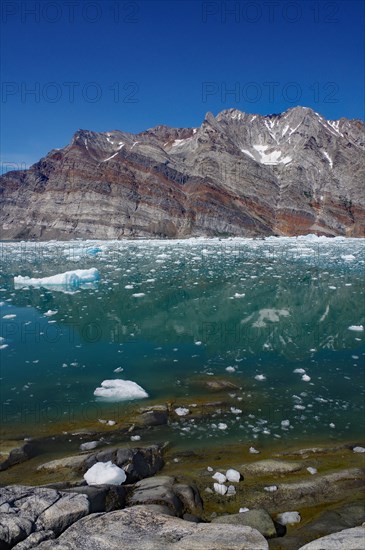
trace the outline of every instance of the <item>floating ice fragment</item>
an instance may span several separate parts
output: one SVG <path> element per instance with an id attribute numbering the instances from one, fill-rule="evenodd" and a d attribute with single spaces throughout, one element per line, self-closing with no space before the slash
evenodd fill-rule
<path id="1" fill-rule="evenodd" d="M 190 413 L 189 408 L 179 407 L 175 409 L 175 413 L 179 416 L 184 416 Z"/>
<path id="2" fill-rule="evenodd" d="M 304 374 L 301 378 L 303 381 L 308 382 L 312 379 L 306 374 Z"/>
<path id="3" fill-rule="evenodd" d="M 224 369 L 228 372 L 233 373 L 235 372 L 235 368 L 233 366 L 229 366 Z"/>
<path id="4" fill-rule="evenodd" d="M 145 293 L 135 293 L 131 295 L 133 296 L 132 297 L 136 298 L 140 298 L 145 296 Z"/>
<path id="5" fill-rule="evenodd" d="M 103 398 L 114 401 L 120 401 L 132 399 L 139 399 L 148 397 L 147 392 L 140 386 L 136 383 L 132 381 L 115 379 L 116 380 L 104 380 L 101 385 L 101 387 L 96 388 L 94 392 L 94 396 Z"/>
<path id="6" fill-rule="evenodd" d="M 0 350 L 6 349 L 8 346 L 8 344 L 1 344 L 0 346 Z"/>
<path id="7" fill-rule="evenodd" d="M 61 285 L 71 287 L 78 287 L 80 284 L 98 281 L 100 277 L 98 270 L 95 268 L 84 270 L 79 270 L 69 271 L 48 277 L 40 278 L 34 278 L 18 276 L 14 277 L 14 282 L 15 286 L 51 286 L 55 285 L 56 286 Z"/>
<path id="8" fill-rule="evenodd" d="M 98 462 L 91 467 L 87 471 L 83 476 L 86 481 L 88 485 L 101 485 L 105 484 L 118 485 L 122 484 L 126 479 L 126 475 L 123 469 L 114 464 L 110 461 L 106 462 Z"/>
<path id="9" fill-rule="evenodd" d="M 284 525 L 298 523 L 301 521 L 301 517 L 299 513 L 296 511 L 292 511 L 294 512 L 285 512 L 277 515 L 276 519 L 279 524 Z"/>
<path id="10" fill-rule="evenodd" d="M 234 298 L 243 298 L 245 295 L 245 293 L 241 293 L 241 294 L 239 293 L 235 293 L 234 296 Z"/>
<path id="11" fill-rule="evenodd" d="M 313 475 L 317 474 L 318 470 L 316 468 L 312 467 L 307 467 L 307 471 L 312 475 Z"/>
<path id="12" fill-rule="evenodd" d="M 50 317 L 57 314 L 59 312 L 56 310 L 49 310 L 43 314 L 45 315 L 43 316 Z"/>
<path id="13" fill-rule="evenodd" d="M 254 454 L 258 454 L 261 452 L 259 451 L 253 447 L 250 447 L 249 449 L 249 453 Z"/>
<path id="14" fill-rule="evenodd" d="M 225 483 L 227 479 L 225 475 L 219 472 L 217 472 L 211 477 L 220 483 L 221 484 Z"/>
<path id="15" fill-rule="evenodd" d="M 217 494 L 221 495 L 225 495 L 228 489 L 227 488 L 225 485 L 218 483 L 214 483 L 214 490 Z"/>
<path id="16" fill-rule="evenodd" d="M 113 370 L 115 371 L 112 372 L 118 373 L 122 372 L 124 369 L 121 367 L 119 367 Z"/>
<path id="17" fill-rule="evenodd" d="M 99 442 L 97 441 L 93 441 L 89 442 L 86 442 L 81 444 L 80 446 L 80 450 L 82 451 L 86 451 L 91 450 L 95 448 L 99 445 Z"/>
<path id="18" fill-rule="evenodd" d="M 365 448 L 360 446 L 355 446 L 352 450 L 354 451 L 352 452 L 359 453 L 365 453 Z"/>
<path id="19" fill-rule="evenodd" d="M 197 341 L 193 343 L 195 343 L 195 345 L 199 346 L 203 343 L 201 341 Z"/>
<path id="20" fill-rule="evenodd" d="M 282 429 L 285 429 L 289 427 L 290 425 L 290 420 L 283 420 L 282 422 L 281 420 L 281 425 Z"/>
<path id="21" fill-rule="evenodd" d="M 346 255 L 342 255 L 341 258 L 342 259 L 346 261 L 352 261 L 356 259 L 356 257 L 354 255 L 350 254 Z"/>
<path id="22" fill-rule="evenodd" d="M 233 482 L 239 482 L 241 477 L 241 476 L 240 472 L 234 469 L 231 468 L 226 471 L 226 477 L 228 481 Z"/>
<path id="23" fill-rule="evenodd" d="M 330 428 L 334 429 L 335 428 L 335 424 L 334 423 L 330 423 L 329 426 Z"/>
<path id="24" fill-rule="evenodd" d="M 275 485 L 271 485 L 273 486 L 265 486 L 264 489 L 265 491 L 270 492 L 274 492 L 278 490 L 278 487 Z"/>
<path id="25" fill-rule="evenodd" d="M 242 410 L 234 407 L 231 407 L 230 409 L 233 414 L 241 414 L 242 412 Z"/>
<path id="26" fill-rule="evenodd" d="M 241 507 L 240 509 L 239 507 L 239 513 L 244 513 L 249 511 L 249 508 L 245 507 Z"/>
<path id="27" fill-rule="evenodd" d="M 352 325 L 348 327 L 348 330 L 359 332 L 363 331 L 364 329 L 363 325 Z"/>
<path id="28" fill-rule="evenodd" d="M 116 423 L 117 422 L 113 420 L 109 420 L 105 423 L 109 426 L 114 426 Z"/>
<path id="29" fill-rule="evenodd" d="M 3 318 L 4 319 L 9 319 L 7 320 L 11 319 L 16 318 L 16 314 L 6 314 L 8 315 L 4 315 Z"/>
<path id="30" fill-rule="evenodd" d="M 260 375 L 256 375 L 255 378 L 256 380 L 261 381 L 262 381 L 266 380 L 266 376 L 262 374 L 258 374 Z"/>
<path id="31" fill-rule="evenodd" d="M 137 441 L 141 440 L 141 436 L 139 435 L 132 435 L 130 438 L 131 441 Z"/>
<path id="32" fill-rule="evenodd" d="M 226 430 L 228 428 L 227 424 L 220 422 L 222 423 L 218 423 L 218 429 L 222 430 Z"/>
<path id="33" fill-rule="evenodd" d="M 293 373 L 304 374 L 305 374 L 305 370 L 302 368 L 298 368 L 294 370 Z"/>

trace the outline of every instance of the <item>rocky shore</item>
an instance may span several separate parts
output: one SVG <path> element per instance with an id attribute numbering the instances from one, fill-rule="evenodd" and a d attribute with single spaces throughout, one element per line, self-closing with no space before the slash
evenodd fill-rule
<path id="1" fill-rule="evenodd" d="M 167 443 L 144 446 L 131 442 L 114 447 L 106 438 L 95 438 L 95 434 L 77 434 L 81 442 L 79 453 L 42 463 L 41 440 L 32 440 L 11 451 L 0 467 L 0 550 L 58 549 L 63 550 L 159 549 L 163 548 L 190 549 L 304 550 L 333 549 L 359 550 L 364 547 L 365 535 L 364 463 L 365 449 L 360 443 L 287 450 L 269 453 L 238 444 L 234 450 L 224 449 L 179 452 Z M 106 482 L 103 472 L 109 465 L 123 473 L 124 482 Z M 20 483 L 8 484 L 9 474 L 20 481 L 25 470 L 31 475 L 32 485 Z M 101 473 L 90 485 L 90 476 L 83 477 L 96 465 Z M 163 412 L 161 408 L 155 411 L 157 415 Z"/>

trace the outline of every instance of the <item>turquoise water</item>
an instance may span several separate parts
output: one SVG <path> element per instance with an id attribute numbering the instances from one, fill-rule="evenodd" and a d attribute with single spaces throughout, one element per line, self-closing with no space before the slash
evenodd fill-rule
<path id="1" fill-rule="evenodd" d="M 1 244 L 0 314 L 1 320 L 1 419 L 3 435 L 35 433 L 70 422 L 79 427 L 98 418 L 121 420 L 130 407 L 173 401 L 177 405 L 194 405 L 196 401 L 214 399 L 214 395 L 205 389 L 204 381 L 220 377 L 235 383 L 239 389 L 225 392 L 234 410 L 215 410 L 213 418 L 191 420 L 188 415 L 173 422 L 169 428 L 173 437 L 192 443 L 214 440 L 254 442 L 265 444 L 280 440 L 287 442 L 311 438 L 355 439 L 363 434 L 365 333 L 364 290 L 365 249 L 363 239 L 331 239 L 310 236 L 298 238 L 237 239 L 202 239 L 182 241 L 89 241 Z M 95 267 L 100 271 L 100 281 L 78 288 L 56 287 L 50 288 L 14 287 L 14 276 L 44 277 L 71 270 Z M 115 403 L 102 401 L 94 396 L 94 390 L 106 379 L 132 380 L 144 388 L 149 395 L 148 399 Z"/>

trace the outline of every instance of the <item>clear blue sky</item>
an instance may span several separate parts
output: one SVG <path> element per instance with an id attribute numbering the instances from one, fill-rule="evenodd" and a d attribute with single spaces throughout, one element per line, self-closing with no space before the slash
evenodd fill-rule
<path id="1" fill-rule="evenodd" d="M 234 107 L 246 112 L 266 114 L 283 111 L 298 104 L 311 107 L 328 118 L 364 118 L 364 4 L 361 0 L 331 1 L 293 0 L 202 1 L 192 0 L 150 1 L 79 0 L 74 2 L 40 0 L 24 2 L 1 2 L 1 72 L 2 84 L 1 111 L 1 162 L 30 165 L 52 149 L 66 145 L 78 128 L 102 131 L 116 129 L 137 132 L 161 123 L 173 126 L 199 126 L 208 110 L 216 114 L 225 108 Z"/>

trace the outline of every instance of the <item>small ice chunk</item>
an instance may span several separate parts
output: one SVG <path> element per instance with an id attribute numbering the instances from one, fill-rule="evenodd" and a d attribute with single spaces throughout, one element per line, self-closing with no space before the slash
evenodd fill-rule
<path id="1" fill-rule="evenodd" d="M 298 368 L 293 371 L 295 373 L 301 374 L 305 374 L 305 370 L 302 368 Z"/>
<path id="2" fill-rule="evenodd" d="M 50 317 L 57 314 L 59 312 L 56 310 L 48 310 L 48 311 L 44 313 L 44 316 Z"/>
<path id="3" fill-rule="evenodd" d="M 363 331 L 364 329 L 363 325 L 352 325 L 348 327 L 348 330 L 359 332 Z"/>
<path id="4" fill-rule="evenodd" d="M 316 468 L 312 467 L 307 467 L 307 471 L 312 475 L 313 475 L 317 474 L 318 470 Z"/>
<path id="5" fill-rule="evenodd" d="M 184 416 L 190 413 L 189 408 L 179 407 L 175 409 L 175 413 L 179 416 Z"/>
<path id="6" fill-rule="evenodd" d="M 266 380 L 266 376 L 262 374 L 258 374 L 260 375 L 256 375 L 255 378 L 256 380 L 261 381 L 262 381 Z"/>
<path id="7" fill-rule="evenodd" d="M 130 438 L 131 441 L 137 441 L 141 440 L 141 436 L 139 435 L 132 435 Z"/>
<path id="8" fill-rule="evenodd" d="M 241 293 L 241 294 L 239 293 L 235 293 L 234 296 L 234 298 L 243 298 L 245 295 L 245 293 Z"/>
<path id="9" fill-rule="evenodd" d="M 365 448 L 360 446 L 355 446 L 352 450 L 354 451 L 352 452 L 359 453 L 365 453 Z"/>
<path id="10" fill-rule="evenodd" d="M 271 485 L 273 486 L 265 486 L 264 489 L 265 491 L 270 492 L 274 492 L 278 490 L 278 487 L 275 485 Z"/>
<path id="11" fill-rule="evenodd" d="M 209 466 L 208 465 L 207 470 L 208 472 L 212 472 L 213 470 L 213 468 Z"/>
<path id="12" fill-rule="evenodd" d="M 249 449 L 249 453 L 254 454 L 258 454 L 261 452 L 259 451 L 253 447 L 250 447 Z"/>
<path id="13" fill-rule="evenodd" d="M 86 481 L 88 485 L 104 485 L 102 484 L 120 485 L 126 481 L 126 475 L 123 469 L 114 464 L 110 461 L 106 462 L 98 462 L 91 467 L 87 471 L 83 476 Z"/>
<path id="14" fill-rule="evenodd" d="M 217 472 L 211 477 L 220 483 L 221 484 L 225 483 L 227 479 L 225 475 L 219 472 Z"/>
<path id="15" fill-rule="evenodd" d="M 124 369 L 121 367 L 119 367 L 113 370 L 115 371 L 112 372 L 118 373 L 122 372 Z"/>
<path id="16" fill-rule="evenodd" d="M 290 512 L 285 512 L 277 515 L 276 519 L 279 524 L 284 525 L 298 523 L 301 521 L 301 517 L 299 513 L 300 512 L 294 511 Z"/>
<path id="17" fill-rule="evenodd" d="M 303 381 L 308 382 L 312 379 L 306 374 L 304 374 L 301 378 Z"/>
<path id="18" fill-rule="evenodd" d="M 219 423 L 218 424 L 218 429 L 222 430 L 226 430 L 228 427 L 226 423 L 221 423 L 223 422 Z"/>
<path id="19" fill-rule="evenodd" d="M 240 472 L 234 469 L 231 468 L 226 471 L 226 477 L 228 481 L 233 482 L 239 482 L 241 477 L 241 476 Z"/>
<path id="20" fill-rule="evenodd" d="M 240 508 L 239 509 L 239 513 L 244 513 L 249 511 L 250 509 L 246 507 L 242 507 Z"/>
<path id="21" fill-rule="evenodd" d="M 217 494 L 221 495 L 225 495 L 228 489 L 225 485 L 218 483 L 214 483 L 214 490 Z"/>
<path id="22" fill-rule="evenodd" d="M 109 426 L 113 426 L 116 425 L 116 421 L 112 420 L 109 420 L 105 423 Z"/>
<path id="23" fill-rule="evenodd" d="M 131 295 L 133 296 L 132 297 L 136 298 L 140 298 L 145 296 L 145 293 L 135 293 Z"/>
<path id="24" fill-rule="evenodd" d="M 286 420 L 288 419 L 281 421 L 281 427 L 284 429 L 288 428 L 290 425 L 290 420 Z"/>
<path id="25" fill-rule="evenodd" d="M 92 441 L 90 442 L 86 442 L 81 444 L 80 446 L 80 450 L 82 451 L 86 451 L 94 449 L 99 445 L 99 442 L 97 441 Z"/>
<path id="26" fill-rule="evenodd" d="M 233 366 L 229 366 L 224 369 L 228 372 L 233 373 L 235 372 L 235 368 Z"/>
<path id="27" fill-rule="evenodd" d="M 139 399 L 148 397 L 147 392 L 140 386 L 136 383 L 132 381 L 126 380 L 114 379 L 116 380 L 105 380 L 101 383 L 101 387 L 96 388 L 94 392 L 94 396 L 114 401 L 119 401 L 135 399 Z"/>
<path id="28" fill-rule="evenodd" d="M 237 414 L 238 415 L 242 413 L 242 410 L 234 407 L 231 407 L 230 409 L 233 414 Z"/>
<path id="29" fill-rule="evenodd" d="M 200 341 L 195 341 L 195 343 L 194 341 L 195 345 L 199 346 L 203 343 Z"/>
<path id="30" fill-rule="evenodd" d="M 16 314 L 6 314 L 8 315 L 4 315 L 3 318 L 3 319 L 7 320 L 11 319 L 16 318 Z"/>
<path id="31" fill-rule="evenodd" d="M 334 429 L 335 428 L 335 424 L 334 423 L 330 423 L 329 426 L 330 428 Z"/>

